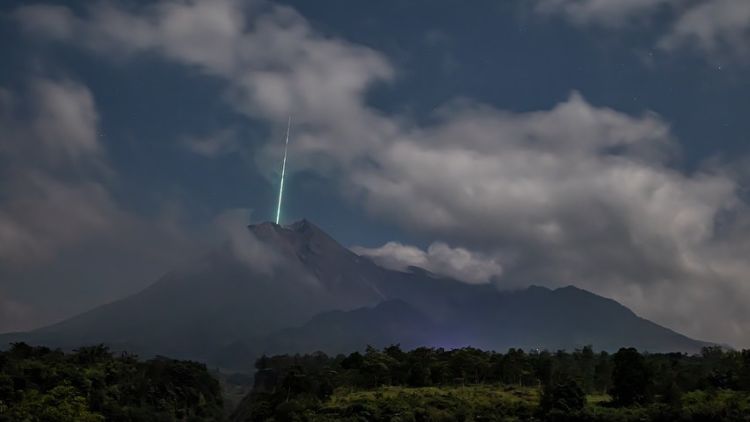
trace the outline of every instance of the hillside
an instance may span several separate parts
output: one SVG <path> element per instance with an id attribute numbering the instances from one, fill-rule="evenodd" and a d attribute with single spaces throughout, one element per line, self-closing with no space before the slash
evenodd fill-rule
<path id="1" fill-rule="evenodd" d="M 391 343 L 445 347 L 471 346 L 499 350 L 515 347 L 557 350 L 592 345 L 597 349 L 614 350 L 624 345 L 651 351 L 698 351 L 704 344 L 641 318 L 618 303 L 572 286 L 553 290 L 537 286 L 515 291 L 501 291 L 490 285 L 470 285 L 416 268 L 403 272 L 385 269 L 343 247 L 312 223 L 304 220 L 285 227 L 269 223 L 253 225 L 233 244 L 225 244 L 202 259 L 168 273 L 150 287 L 134 295 L 103 306 L 54 325 L 26 333 L 0 335 L 0 342 L 22 341 L 65 348 L 104 343 L 117 350 L 127 350 L 148 356 L 157 354 L 201 360 L 234 369 L 246 370 L 253 358 L 265 353 L 326 351 L 331 352 L 364 348 L 368 343 L 382 346 Z"/>

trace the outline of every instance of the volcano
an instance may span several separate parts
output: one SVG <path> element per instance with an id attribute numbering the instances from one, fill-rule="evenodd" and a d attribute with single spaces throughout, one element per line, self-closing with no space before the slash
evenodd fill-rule
<path id="1" fill-rule="evenodd" d="M 554 289 L 536 286 L 505 292 L 492 285 L 471 285 L 415 267 L 402 272 L 384 268 L 342 246 L 310 221 L 303 220 L 285 227 L 270 222 L 249 226 L 245 232 L 201 258 L 170 272 L 139 293 L 94 309 L 51 326 L 24 333 L 13 333 L 0 336 L 2 344 L 19 341 L 67 349 L 93 344 L 106 344 L 115 350 L 125 350 L 145 356 L 160 355 L 198 360 L 233 370 L 250 370 L 253 359 L 264 353 L 300 353 L 309 352 L 346 353 L 371 345 L 380 347 L 398 343 L 407 348 L 426 346 L 451 348 L 467 346 L 503 351 L 511 347 L 527 349 L 570 350 L 591 344 L 595 349 L 614 350 L 626 346 L 654 352 L 696 352 L 709 343 L 694 340 L 640 317 L 617 302 L 572 286 Z"/>

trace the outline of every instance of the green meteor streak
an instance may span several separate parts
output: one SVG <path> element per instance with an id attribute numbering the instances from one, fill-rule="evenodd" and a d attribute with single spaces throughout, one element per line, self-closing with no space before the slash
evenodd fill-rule
<path id="1" fill-rule="evenodd" d="M 282 169 L 280 186 L 278 204 L 276 216 L 276 224 L 279 224 L 282 201 L 284 182 L 286 161 L 287 159 L 287 149 L 289 140 L 289 136 L 291 121 L 291 116 L 289 116 L 287 129 L 286 134 L 284 153 L 282 165 Z"/>

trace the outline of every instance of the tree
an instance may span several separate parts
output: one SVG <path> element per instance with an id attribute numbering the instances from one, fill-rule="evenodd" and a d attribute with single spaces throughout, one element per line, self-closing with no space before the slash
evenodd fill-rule
<path id="1" fill-rule="evenodd" d="M 526 356 L 523 350 L 511 348 L 504 356 L 501 363 L 501 367 L 502 381 L 507 384 L 516 384 L 521 385 L 523 380 L 524 375 L 528 372 L 526 366 Z"/>
<path id="2" fill-rule="evenodd" d="M 125 420 L 129 421 L 162 420 L 177 420 L 212 421 L 220 418 L 223 410 L 219 382 L 207 372 L 205 365 L 162 358 L 143 362 L 126 355 L 116 358 L 103 346 L 86 347 L 67 355 L 61 351 L 42 347 L 32 347 L 19 343 L 6 352 L 0 351 L 0 359 L 3 363 L 0 373 L 0 421 L 82 421 Z"/>
<path id="3" fill-rule="evenodd" d="M 451 351 L 448 363 L 453 379 L 462 383 L 478 383 L 482 382 L 486 374 L 490 372 L 490 364 L 486 353 L 474 348 L 463 348 Z"/>
<path id="4" fill-rule="evenodd" d="M 586 397 L 582 388 L 572 379 L 567 380 L 553 385 L 548 384 L 544 387 L 540 403 L 543 414 L 555 413 L 559 413 L 567 415 L 573 414 L 583 409 L 586 403 Z"/>
<path id="5" fill-rule="evenodd" d="M 644 358 L 635 348 L 622 348 L 613 356 L 614 366 L 612 378 L 613 385 L 610 393 L 616 403 L 621 405 L 644 404 L 650 402 L 652 397 L 652 390 L 651 392 L 652 381 L 651 372 L 648 367 Z"/>
<path id="6" fill-rule="evenodd" d="M 406 379 L 406 385 L 413 387 L 423 387 L 431 385 L 435 383 L 434 377 L 439 374 L 433 373 L 433 367 L 438 373 L 440 369 L 436 366 L 437 358 L 437 354 L 434 349 L 421 347 L 406 353 L 405 364 L 402 369 L 407 372 Z"/>
<path id="7" fill-rule="evenodd" d="M 358 352 L 355 351 L 341 361 L 341 368 L 350 370 L 353 369 L 359 370 L 362 367 L 364 360 L 363 356 Z"/>
<path id="8" fill-rule="evenodd" d="M 362 381 L 365 386 L 371 387 L 381 385 L 391 385 L 391 368 L 397 366 L 397 361 L 388 355 L 379 351 L 371 346 L 367 346 L 365 356 L 364 354 L 362 365 L 360 372 L 363 377 Z"/>
<path id="9" fill-rule="evenodd" d="M 12 420 L 36 420 L 54 422 L 102 422 L 106 419 L 101 415 L 90 412 L 85 398 L 79 395 L 73 387 L 62 385 L 54 388 L 44 395 L 35 390 L 30 390 L 24 395 L 23 400 L 9 411 Z"/>
<path id="10" fill-rule="evenodd" d="M 0 372 L 0 403 L 6 403 L 11 401 L 13 397 L 14 393 L 14 385 L 13 381 L 11 377 L 4 373 Z"/>
<path id="11" fill-rule="evenodd" d="M 593 392 L 595 387 L 596 359 L 592 346 L 588 345 L 583 348 L 584 349 L 576 350 L 573 355 L 578 369 L 578 374 L 580 381 L 580 385 L 587 394 Z"/>
<path id="12" fill-rule="evenodd" d="M 390 377 L 391 381 L 394 385 L 402 385 L 406 383 L 408 370 L 407 365 L 407 354 L 401 350 L 400 345 L 397 344 L 386 347 L 383 351 L 384 354 L 392 359 L 393 363 L 389 366 L 391 371 Z"/>
<path id="13" fill-rule="evenodd" d="M 750 350 L 744 350 L 740 352 L 739 358 L 741 362 L 740 372 L 738 384 L 741 389 L 746 391 L 750 391 Z"/>
<path id="14" fill-rule="evenodd" d="M 604 393 L 610 389 L 613 369 L 612 363 L 609 355 L 606 351 L 602 351 L 598 356 L 594 371 L 594 389 L 599 392 Z"/>
<path id="15" fill-rule="evenodd" d="M 550 353 L 546 350 L 544 351 L 531 353 L 529 356 L 531 358 L 531 362 L 533 369 L 533 373 L 540 385 L 546 385 L 552 382 L 553 366 L 553 359 Z"/>

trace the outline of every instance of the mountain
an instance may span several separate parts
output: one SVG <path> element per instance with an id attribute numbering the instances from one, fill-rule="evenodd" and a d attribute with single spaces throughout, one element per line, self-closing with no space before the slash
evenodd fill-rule
<path id="1" fill-rule="evenodd" d="M 227 243 L 198 260 L 167 274 L 143 291 L 124 299 L 107 304 L 59 323 L 27 333 L 8 336 L 4 338 L 17 339 L 69 348 L 91 343 L 101 342 L 147 355 L 160 354 L 183 358 L 211 360 L 213 353 L 239 339 L 254 339 L 291 326 L 301 325 L 320 312 L 335 310 L 347 310 L 376 304 L 383 299 L 352 267 L 361 262 L 363 275 L 371 267 L 378 273 L 377 268 L 341 246 L 312 224 L 302 221 L 286 228 L 270 223 L 252 225 L 238 241 Z"/>
<path id="2" fill-rule="evenodd" d="M 283 227 L 269 222 L 249 226 L 249 230 L 199 260 L 169 273 L 141 292 L 74 317 L 60 323 L 26 333 L 0 335 L 3 344 L 17 340 L 69 349 L 97 342 L 146 355 L 157 354 L 201 360 L 229 367 L 248 369 L 248 361 L 262 353 L 305 352 L 320 350 L 333 353 L 360 349 L 369 344 L 381 346 L 396 342 L 405 347 L 430 346 L 449 347 L 472 346 L 487 349 L 505 350 L 510 347 L 558 349 L 570 349 L 590 344 L 599 349 L 613 350 L 625 345 L 651 351 L 696 351 L 706 345 L 639 317 L 617 302 L 571 286 L 553 290 L 534 286 L 524 290 L 500 291 L 489 285 L 470 285 L 414 267 L 405 272 L 385 269 L 345 248 L 313 224 L 305 220 Z"/>
<path id="3" fill-rule="evenodd" d="M 427 316 L 401 300 L 396 299 L 382 302 L 372 308 L 362 308 L 350 311 L 331 311 L 317 315 L 301 327 L 284 329 L 269 336 L 264 343 L 266 354 L 279 354 L 291 351 L 324 351 L 330 354 L 349 353 L 355 350 L 362 349 L 363 345 L 370 345 L 381 348 L 394 344 L 398 344 L 407 349 L 415 348 L 432 342 L 438 334 L 439 327 Z"/>

